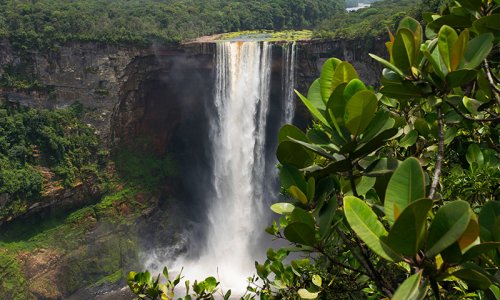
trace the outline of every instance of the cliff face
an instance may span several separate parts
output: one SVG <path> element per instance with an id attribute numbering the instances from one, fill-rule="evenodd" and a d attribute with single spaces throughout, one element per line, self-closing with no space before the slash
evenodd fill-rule
<path id="1" fill-rule="evenodd" d="M 213 78 L 213 56 L 215 48 L 213 44 L 192 44 L 169 48 L 138 48 L 131 46 L 114 46 L 91 43 L 71 43 L 51 52 L 33 52 L 21 54 L 13 49 L 7 41 L 3 40 L 0 44 L 0 63 L 2 67 L 20 65 L 47 88 L 43 90 L 26 92 L 12 89 L 0 89 L 0 94 L 7 100 L 31 107 L 44 108 L 65 107 L 76 101 L 81 102 L 86 110 L 84 121 L 93 126 L 106 145 L 112 145 L 129 138 L 146 135 L 158 140 L 167 141 L 175 127 L 187 113 L 185 107 L 191 109 L 202 106 L 204 101 L 211 97 Z M 300 91 L 307 92 L 308 85 L 318 76 L 322 64 L 328 57 L 336 57 L 351 62 L 359 72 L 361 78 L 369 84 L 376 85 L 381 69 L 367 54 L 371 52 L 381 54 L 385 52 L 383 41 L 371 40 L 339 41 L 315 41 L 299 43 L 298 48 L 297 87 Z M 156 150 L 164 150 L 165 146 L 156 142 Z M 0 77 L 4 71 L 0 67 Z"/>
<path id="2" fill-rule="evenodd" d="M 171 190 L 150 199 L 123 200 L 113 204 L 111 218 L 122 218 L 129 221 L 141 216 L 129 226 L 117 226 L 111 222 L 100 220 L 110 213 L 90 211 L 85 219 L 85 231 L 79 235 L 81 240 L 71 247 L 63 245 L 65 251 L 50 248 L 23 253 L 16 257 L 26 278 L 32 278 L 26 288 L 30 294 L 42 299 L 59 299 L 73 295 L 73 299 L 90 299 L 102 292 L 95 289 L 93 284 L 104 276 L 116 274 L 121 278 L 121 270 L 138 262 L 138 245 L 147 244 L 152 247 L 175 243 L 176 223 L 183 212 L 204 210 L 202 204 L 189 202 L 202 196 L 203 189 L 192 189 L 193 183 L 207 167 L 206 147 L 209 138 L 206 103 L 213 100 L 214 66 L 214 44 L 192 44 L 169 48 L 141 48 L 83 43 L 69 44 L 54 52 L 16 52 L 6 40 L 0 42 L 0 78 L 7 65 L 22 67 L 29 75 L 42 83 L 46 88 L 28 92 L 14 89 L 0 88 L 0 98 L 26 106 L 41 108 L 66 107 L 77 101 L 84 106 L 84 121 L 93 127 L 106 147 L 110 149 L 124 145 L 161 154 L 170 153 L 185 172 L 176 183 L 170 183 L 171 189 L 181 193 L 174 196 L 183 201 L 171 201 L 188 207 L 177 208 L 165 199 L 170 197 Z M 361 41 L 304 42 L 297 45 L 297 89 L 304 93 L 315 78 L 319 77 L 321 65 L 328 57 L 336 57 L 353 63 L 363 81 L 376 86 L 380 67 L 368 57 L 368 52 L 380 54 L 385 52 L 383 42 L 376 41 Z M 82 188 L 62 192 L 47 201 L 50 207 L 35 207 L 35 213 L 41 218 L 53 209 L 85 205 L 86 199 L 93 199 L 94 192 Z M 273 52 L 271 98 L 280 100 L 281 95 L 281 47 L 274 47 Z M 297 119 L 304 127 L 309 115 L 304 107 L 297 104 Z M 138 204 L 135 212 L 133 206 L 137 203 L 147 202 L 151 212 L 147 212 Z M 201 218 L 198 214 L 186 219 Z M 137 236 L 137 242 L 130 236 Z M 81 197 L 88 194 L 93 197 Z"/>

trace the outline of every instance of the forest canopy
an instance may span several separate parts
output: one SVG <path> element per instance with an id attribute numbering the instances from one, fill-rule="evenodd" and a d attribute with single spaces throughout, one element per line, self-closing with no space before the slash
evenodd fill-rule
<path id="1" fill-rule="evenodd" d="M 253 0 L 249 1 L 237 0 L 232 1 L 222 0 L 177 0 L 147 1 L 135 0 L 119 1 L 85 0 L 70 1 L 64 0 L 12 1 L 0 0 L 0 37 L 8 37 L 15 46 L 30 48 L 39 48 L 50 47 L 54 42 L 81 41 L 94 41 L 110 43 L 130 43 L 149 44 L 153 41 L 168 43 L 174 43 L 187 39 L 215 33 L 257 29 L 271 29 L 275 30 L 301 28 L 312 28 L 321 21 L 344 9 L 345 3 L 341 0 L 329 0 L 325 1 L 313 0 Z"/>

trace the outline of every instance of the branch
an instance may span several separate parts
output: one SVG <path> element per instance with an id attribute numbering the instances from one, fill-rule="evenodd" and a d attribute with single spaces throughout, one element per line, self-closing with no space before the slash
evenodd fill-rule
<path id="1" fill-rule="evenodd" d="M 480 122 L 496 122 L 500 121 L 500 116 L 496 116 L 489 118 L 485 118 L 479 119 L 468 116 L 461 111 L 460 110 L 460 109 L 453 104 L 448 101 L 445 102 L 454 110 L 464 118 L 471 121 Z"/>
<path id="2" fill-rule="evenodd" d="M 484 67 L 486 72 L 487 78 L 493 90 L 493 92 L 497 101 L 497 102 L 500 106 L 500 88 L 498 88 L 495 82 L 495 79 L 499 80 L 493 76 L 495 75 L 493 74 L 492 73 L 488 62 L 485 58 L 484 63 Z"/>
<path id="3" fill-rule="evenodd" d="M 380 275 L 375 269 L 368 258 L 363 254 L 363 249 L 359 243 L 357 243 L 358 248 L 360 249 L 361 255 L 355 251 L 351 244 L 349 239 L 345 235 L 339 228 L 335 228 L 337 232 L 343 241 L 351 248 L 351 252 L 354 256 L 367 272 L 368 276 L 372 279 L 380 290 L 385 293 L 391 298 L 393 294 L 393 290 L 391 286 L 386 283 Z M 353 239 L 357 242 L 356 238 Z"/>
<path id="4" fill-rule="evenodd" d="M 429 199 L 433 200 L 438 185 L 441 173 L 442 163 L 443 158 L 444 154 L 444 134 L 443 117 L 440 105 L 437 109 L 438 132 L 438 150 L 435 168 L 433 178 L 429 195 Z"/>

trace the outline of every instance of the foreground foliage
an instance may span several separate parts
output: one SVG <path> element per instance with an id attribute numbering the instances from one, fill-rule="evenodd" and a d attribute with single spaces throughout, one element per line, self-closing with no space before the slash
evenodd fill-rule
<path id="1" fill-rule="evenodd" d="M 268 250 L 265 263 L 256 263 L 257 276 L 250 279 L 249 290 L 262 299 L 298 299 L 369 298 L 415 299 L 434 298 L 498 299 L 500 295 L 500 204 L 499 200 L 500 164 L 499 154 L 500 90 L 498 62 L 492 59 L 498 46 L 500 33 L 496 24 L 500 10 L 498 1 L 458 0 L 452 2 L 441 14 L 426 14 L 425 40 L 423 27 L 413 18 L 404 18 L 386 44 L 390 60 L 370 55 L 385 67 L 381 78 L 382 86 L 379 92 L 363 84 L 351 64 L 334 58 L 327 60 L 318 79 L 312 83 L 307 96 L 296 93 L 315 119 L 314 124 L 305 132 L 291 125 L 285 125 L 279 132 L 278 156 L 282 191 L 291 201 L 273 204 L 271 209 L 282 217 L 265 230 L 277 238 L 287 240 L 293 246 Z M 292 253 L 300 259 L 285 260 Z M 168 293 L 160 294 L 165 299 L 172 299 Z"/>

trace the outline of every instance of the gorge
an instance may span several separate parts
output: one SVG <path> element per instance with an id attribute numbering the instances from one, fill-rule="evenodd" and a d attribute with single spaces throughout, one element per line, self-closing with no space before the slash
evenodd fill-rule
<path id="1" fill-rule="evenodd" d="M 76 249 L 58 250 L 58 255 L 50 258 L 55 262 L 49 269 L 26 269 L 31 279 L 26 286 L 27 292 L 50 298 L 73 295 L 76 299 L 105 294 L 121 285 L 109 284 L 93 286 L 95 282 L 111 274 L 122 274 L 133 268 L 142 268 L 136 262 L 145 261 L 149 253 L 154 253 L 153 260 L 162 263 L 172 261 L 172 257 L 185 255 L 186 260 L 178 262 L 190 270 L 188 261 L 197 266 L 196 261 L 204 255 L 201 245 L 217 250 L 215 246 L 231 246 L 231 242 L 209 246 L 209 242 L 217 241 L 209 234 L 215 230 L 204 227 L 219 214 L 211 203 L 219 191 L 219 197 L 230 198 L 213 179 L 214 164 L 224 156 L 214 157 L 213 147 L 221 147 L 223 141 L 211 137 L 221 129 L 209 119 L 217 114 L 216 104 L 217 86 L 213 83 L 226 84 L 230 79 L 227 72 L 223 80 L 218 52 L 224 50 L 219 43 L 185 45 L 175 48 L 124 48 L 94 44 L 73 44 L 53 53 L 32 53 L 30 57 L 32 72 L 52 90 L 48 94 L 43 91 L 26 93 L 7 89 L 1 90 L 6 101 L 36 108 L 52 108 L 65 107 L 78 100 L 85 109 L 84 120 L 92 126 L 109 149 L 133 146 L 139 148 L 140 153 L 153 153 L 159 156 L 170 155 L 178 165 L 183 165 L 183 172 L 165 183 L 160 192 L 142 193 L 132 197 L 150 207 L 133 215 L 123 215 L 131 221 L 121 231 L 118 241 L 111 237 L 116 235 L 117 226 L 96 215 L 98 238 L 85 239 Z M 292 119 L 294 106 L 292 86 L 302 91 L 319 72 L 318 68 L 327 57 L 336 56 L 353 61 L 364 78 L 375 83 L 371 75 L 378 72 L 376 64 L 369 59 L 365 52 L 382 52 L 373 41 L 356 41 L 279 43 L 266 46 L 267 79 L 250 86 L 250 79 L 244 93 L 240 88 L 234 89 L 234 99 L 241 93 L 255 101 L 247 107 L 241 107 L 250 123 L 257 118 L 264 120 L 266 107 L 258 103 L 265 98 L 261 94 L 269 93 L 268 116 L 265 128 L 257 123 L 245 125 L 251 133 L 234 138 L 240 139 L 239 145 L 251 147 L 248 153 L 263 152 L 260 157 L 245 155 L 240 159 L 249 160 L 260 167 L 248 171 L 248 176 L 240 179 L 247 187 L 251 176 L 275 189 L 253 187 L 242 200 L 251 195 L 254 201 L 264 200 L 258 211 L 267 212 L 270 201 L 276 200 L 275 137 L 280 125 Z M 38 272 L 47 272 L 49 281 L 68 273 L 68 265 L 79 270 L 75 274 L 86 279 L 69 276 L 67 281 L 59 281 L 51 292 L 40 288 Z M 243 235 L 251 245 L 241 252 L 249 251 L 260 239 L 267 221 L 258 221 L 249 217 L 236 220 L 247 221 L 252 234 Z M 23 220 L 50 214 L 54 207 L 62 205 L 59 197 L 57 202 L 44 203 L 20 218 Z M 5 62 L 14 64 L 21 60 L 5 40 L 0 47 Z M 96 198 L 87 198 L 76 201 L 78 194 L 63 198 L 70 210 L 78 209 L 84 203 L 92 203 Z M 112 258 L 113 264 L 96 273 L 88 262 L 91 258 L 96 262 Z M 307 117 L 302 106 L 297 104 L 295 123 L 305 127 Z M 116 257 L 113 248 L 116 244 L 128 246 Z M 235 164 L 233 168 L 250 168 L 249 161 Z M 234 276 L 236 284 L 245 285 L 245 277 L 251 273 L 243 274 L 243 280 Z M 243 121 L 243 114 L 233 112 L 228 114 Z M 262 139 L 258 142 L 242 142 L 243 138 L 254 141 L 254 134 Z M 121 215 L 128 206 L 124 203 L 117 208 Z M 253 257 L 244 269 L 252 269 Z M 261 59 L 254 59 L 255 68 L 261 63 Z M 254 45 L 252 51 L 261 52 L 261 48 Z M 239 45 L 247 52 L 249 44 Z M 33 263 L 29 259 L 23 264 L 27 266 Z M 47 251 L 32 257 L 45 256 Z M 226 53 L 233 51 L 227 44 Z M 206 270 L 210 275 L 218 272 Z M 101 255 L 95 258 L 96 250 Z M 75 260 L 84 262 L 75 265 Z M 219 116 L 226 114 L 221 110 Z"/>

